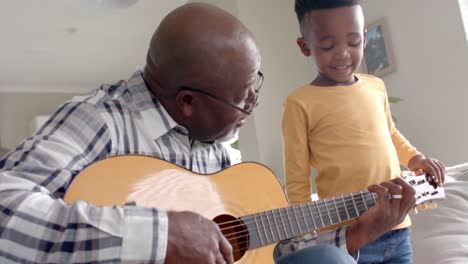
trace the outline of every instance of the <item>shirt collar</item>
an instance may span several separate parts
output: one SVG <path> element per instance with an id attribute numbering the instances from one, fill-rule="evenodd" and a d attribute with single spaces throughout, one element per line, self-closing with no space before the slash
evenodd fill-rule
<path id="1" fill-rule="evenodd" d="M 173 130 L 181 134 L 188 136 L 189 134 L 187 129 L 177 123 L 169 114 L 160 102 L 159 100 L 146 84 L 143 78 L 143 69 L 138 69 L 130 78 L 127 82 L 128 90 L 130 93 L 137 111 L 143 120 L 152 120 L 145 124 L 150 130 L 155 140 L 168 133 Z"/>

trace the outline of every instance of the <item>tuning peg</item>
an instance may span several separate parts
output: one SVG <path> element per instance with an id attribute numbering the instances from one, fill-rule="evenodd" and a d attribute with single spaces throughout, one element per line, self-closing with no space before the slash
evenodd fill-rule
<path id="1" fill-rule="evenodd" d="M 428 206 L 429 208 L 428 204 L 424 203 L 423 203 L 419 205 L 418 204 L 419 209 L 425 211 L 423 210 L 428 210 Z"/>
<path id="2" fill-rule="evenodd" d="M 417 209 L 424 210 L 422 211 L 427 210 L 432 210 L 438 207 L 437 203 L 431 201 L 428 203 L 425 202 L 420 204 L 415 207 L 416 211 L 417 214 Z"/>
<path id="3" fill-rule="evenodd" d="M 438 206 L 439 205 L 435 202 L 433 202 L 431 201 L 429 208 L 429 210 L 432 210 L 437 208 Z"/>

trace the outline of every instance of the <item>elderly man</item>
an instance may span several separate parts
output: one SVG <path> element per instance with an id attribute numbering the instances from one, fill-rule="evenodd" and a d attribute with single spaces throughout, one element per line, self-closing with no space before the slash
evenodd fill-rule
<path id="1" fill-rule="evenodd" d="M 178 8 L 165 17 L 152 37 L 144 70 L 137 70 L 128 80 L 101 87 L 84 97 L 77 97 L 61 106 L 44 126 L 0 161 L 0 262 L 47 263 L 135 262 L 144 263 L 233 263 L 232 248 L 212 221 L 192 212 L 178 212 L 134 206 L 114 207 L 99 207 L 79 201 L 69 206 L 62 199 L 74 176 L 93 162 L 108 157 L 123 154 L 142 154 L 160 158 L 202 174 L 212 173 L 230 166 L 230 158 L 220 142 L 232 137 L 258 103 L 258 94 L 264 77 L 259 70 L 261 61 L 259 50 L 251 33 L 238 19 L 218 8 L 205 4 L 188 4 Z M 352 252 L 396 224 L 412 205 L 409 198 L 390 202 L 382 199 L 377 205 L 339 236 L 339 244 L 347 246 L 348 251 Z M 385 183 L 372 189 L 382 195 L 389 190 L 401 188 L 403 184 Z M 338 242 L 333 238 L 328 242 L 334 245 Z"/>

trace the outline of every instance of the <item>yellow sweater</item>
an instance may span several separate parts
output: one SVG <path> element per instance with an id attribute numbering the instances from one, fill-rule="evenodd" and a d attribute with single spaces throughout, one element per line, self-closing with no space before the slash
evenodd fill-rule
<path id="1" fill-rule="evenodd" d="M 369 185 L 380 183 L 400 176 L 400 162 L 406 166 L 411 158 L 420 154 L 395 127 L 391 115 L 384 83 L 381 79 L 372 76 L 357 74 L 358 81 L 354 84 L 347 86 L 321 87 L 308 85 L 300 88 L 290 94 L 286 99 L 282 127 L 285 153 L 285 165 L 286 189 L 290 202 L 294 204 L 306 202 L 311 200 L 311 189 L 310 164 L 317 170 L 316 186 L 319 197 L 324 198 L 366 190 Z M 404 222 L 395 228 L 402 228 L 412 225 L 408 217 Z"/>

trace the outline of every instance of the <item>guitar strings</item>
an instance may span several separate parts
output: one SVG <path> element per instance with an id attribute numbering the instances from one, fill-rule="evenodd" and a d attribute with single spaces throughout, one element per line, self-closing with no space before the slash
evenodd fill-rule
<path id="1" fill-rule="evenodd" d="M 299 215 L 303 214 L 302 208 L 304 208 L 310 212 L 313 209 L 321 215 L 329 215 L 329 212 L 337 212 L 338 208 L 338 213 L 348 212 L 345 204 L 336 208 L 337 204 L 330 199 L 320 200 L 296 205 L 289 207 L 285 207 L 252 214 L 240 218 L 243 220 L 249 220 L 253 219 L 252 222 L 243 221 L 247 224 L 257 223 L 256 217 L 261 218 L 262 214 L 268 218 L 268 212 L 271 212 L 271 215 L 274 215 L 274 211 L 278 212 L 281 218 L 281 213 L 284 213 L 287 217 L 292 216 L 296 211 L 292 209 L 293 208 L 300 210 Z M 341 200 L 337 202 L 340 203 L 352 202 L 356 207 L 364 205 L 361 194 L 359 194 L 359 200 L 356 202 L 354 197 L 347 197 L 343 196 Z M 225 225 L 233 223 L 237 223 L 240 221 L 238 219 L 219 223 L 219 225 Z M 242 224 L 235 226 L 229 226 L 229 228 L 233 228 L 243 226 Z M 289 211 L 293 210 L 293 214 L 289 214 L 287 208 L 291 208 Z M 369 197 L 365 197 L 365 202 L 369 201 Z M 374 198 L 370 197 L 370 201 L 375 202 Z M 329 207 L 333 207 L 334 205 L 335 209 L 329 209 Z M 369 196 L 367 192 L 362 194 Z M 274 220 L 279 217 L 273 217 Z M 314 204 L 312 209 L 310 206 Z M 328 203 L 333 202 L 333 205 Z M 355 210 L 355 208 L 351 210 Z M 220 229 L 223 230 L 223 228 Z"/>
<path id="2" fill-rule="evenodd" d="M 245 216 L 242 220 L 247 220 L 252 219 L 255 221 L 248 223 L 245 221 L 239 225 L 220 229 L 223 230 L 255 224 L 253 228 L 243 230 L 239 232 L 227 233 L 225 236 L 233 247 L 233 252 L 243 253 L 247 251 L 250 246 L 242 247 L 239 245 L 246 245 L 248 240 L 237 242 L 240 238 L 250 237 L 249 231 L 256 231 L 261 246 L 272 244 L 278 241 L 294 237 L 298 235 L 312 232 L 320 228 L 315 228 L 315 220 L 316 216 L 312 215 L 316 212 L 311 211 L 310 217 L 304 214 L 303 207 L 310 210 L 310 205 L 315 203 L 316 211 L 319 212 L 320 222 L 324 223 L 321 212 L 329 217 L 330 222 L 329 226 L 337 224 L 341 222 L 340 214 L 346 211 L 346 215 L 350 220 L 360 216 L 358 211 L 356 217 L 350 217 L 346 206 L 346 202 L 352 201 L 355 207 L 354 210 L 364 205 L 366 210 L 375 205 L 378 194 L 369 192 L 361 192 L 343 196 L 338 203 L 343 203 L 338 209 L 336 200 L 340 198 L 330 198 L 307 203 L 299 204 L 294 207 L 300 211 L 298 215 L 294 209 L 290 215 L 290 210 L 284 210 L 291 207 L 280 208 L 266 211 Z M 308 228 L 307 221 L 312 220 L 315 229 L 302 232 L 300 227 L 304 222 L 307 229 Z M 290 216 L 294 217 L 300 234 L 293 234 L 294 230 Z M 338 212 L 338 223 L 334 223 L 330 216 L 330 212 Z M 280 214 L 279 217 L 275 217 L 274 211 L 280 212 L 283 208 L 287 219 Z M 288 221 L 291 228 L 291 236 L 289 236 L 284 223 Z M 281 238 L 281 233 L 278 224 L 282 224 L 286 238 Z M 263 229 L 266 245 L 263 241 L 259 229 Z M 238 220 L 220 223 L 220 225 L 231 223 L 241 222 Z M 267 226 L 270 232 L 270 236 L 273 241 L 271 243 L 266 228 Z M 359 195 L 359 201 L 355 204 L 354 197 Z M 268 216 L 269 211 L 274 222 L 269 220 Z M 260 216 L 260 224 L 257 222 L 256 215 Z M 266 217 L 266 221 L 261 218 L 262 212 Z M 329 209 L 328 206 L 334 206 L 334 209 Z M 372 201 L 372 206 L 366 203 Z M 273 230 L 276 230 L 271 226 L 275 226 L 277 233 Z M 276 234 L 278 238 L 274 238 Z M 328 202 L 333 203 L 328 205 Z M 326 210 L 320 210 L 324 208 Z"/>
<path id="3" fill-rule="evenodd" d="M 344 212 L 348 212 L 346 202 L 351 202 L 357 206 L 357 204 L 354 199 L 358 199 L 359 206 L 363 204 L 362 199 L 364 196 L 369 196 L 369 193 L 375 205 L 375 203 L 378 196 L 376 193 L 366 192 L 359 192 L 337 197 L 329 198 L 295 205 L 276 209 L 269 210 L 262 212 L 247 215 L 240 218 L 247 220 L 254 218 L 254 221 L 250 223 L 256 222 L 256 215 L 261 218 L 262 214 L 266 216 L 268 221 L 268 212 L 273 216 L 275 211 L 279 212 L 281 218 L 281 210 L 283 210 L 289 217 L 288 210 L 290 207 L 294 214 L 296 212 L 294 209 L 300 210 L 299 214 L 304 214 L 302 210 L 304 208 L 309 211 L 315 208 L 311 208 L 311 206 L 315 206 L 319 214 L 325 213 L 329 215 L 329 212 L 338 212 L 339 215 Z M 220 225 L 224 224 L 225 225 L 232 223 L 237 223 L 240 221 L 238 219 L 219 223 Z M 340 206 L 339 212 L 336 204 L 341 204 L 342 202 L 345 206 Z M 235 226 L 231 226 L 228 228 L 233 228 L 243 226 L 242 224 Z M 336 208 L 329 209 L 328 206 Z M 368 201 L 366 197 L 364 201 Z M 355 210 L 356 208 L 352 209 Z M 263 221 L 262 219 L 259 220 Z"/>
<path id="4" fill-rule="evenodd" d="M 290 224 L 291 229 L 293 229 L 290 217 L 296 218 L 300 218 L 301 222 L 305 218 L 309 218 L 312 220 L 315 230 L 315 221 L 317 217 L 323 225 L 323 219 L 329 219 L 331 224 L 329 225 L 333 225 L 333 221 L 330 217 L 330 213 L 337 213 L 339 222 L 340 222 L 341 214 L 346 213 L 346 217 L 351 219 L 356 217 L 350 217 L 349 211 L 351 210 L 357 213 L 356 209 L 361 209 L 365 211 L 371 207 L 375 205 L 377 196 L 375 193 L 371 193 L 370 198 L 367 192 L 362 194 L 368 196 L 363 199 L 360 196 L 358 202 L 355 202 L 354 198 L 350 199 L 342 197 L 342 201 L 334 202 L 330 199 L 325 199 L 312 202 L 299 204 L 289 207 L 285 207 L 247 215 L 239 219 L 218 223 L 221 231 L 227 229 L 241 227 L 255 223 L 257 226 L 265 228 L 267 225 L 263 225 L 264 220 L 270 226 L 277 224 L 276 220 L 283 218 L 282 212 L 287 217 Z M 346 202 L 351 202 L 351 199 L 354 207 L 348 210 Z M 232 223 L 241 223 L 237 225 L 222 227 L 224 225 L 230 224 Z M 260 225 L 258 225 L 257 218 L 259 218 Z M 270 223 L 270 219 L 272 219 L 273 224 Z M 316 204 L 312 208 L 311 204 Z M 371 204 L 367 204 L 370 200 Z M 357 208 L 363 206 L 365 208 Z M 254 220 L 249 222 L 248 220 Z M 279 224 L 285 224 L 283 222 Z"/>
<path id="5" fill-rule="evenodd" d="M 284 218 L 281 214 L 275 216 L 272 212 L 270 217 L 266 214 L 266 220 L 259 216 L 260 220 L 258 222 L 256 216 L 245 218 L 241 220 L 248 220 L 234 226 L 222 227 L 221 230 L 232 229 L 240 227 L 244 228 L 245 225 L 254 226 L 256 227 L 250 228 L 260 234 L 259 230 L 263 230 L 266 240 L 268 240 L 268 233 L 272 233 L 271 237 L 273 237 L 275 232 L 281 233 L 280 229 L 284 230 L 284 234 L 288 236 L 288 231 L 294 232 L 293 224 L 297 224 L 297 229 L 302 233 L 301 226 L 305 223 L 305 228 L 311 231 L 318 229 L 322 227 L 317 227 L 316 222 L 322 223 L 323 227 L 325 227 L 329 225 L 323 223 L 328 223 L 331 225 L 335 224 L 329 215 L 330 214 L 325 205 L 321 205 L 317 211 L 319 216 L 310 214 L 310 217 L 302 211 L 300 215 L 293 212 L 284 211 L 284 215 L 288 218 Z M 363 211 L 365 211 L 363 206 L 365 202 L 374 201 L 371 197 L 365 201 L 354 204 Z M 347 208 L 337 208 L 332 211 L 334 212 L 341 213 L 347 212 Z M 235 236 L 238 234 L 247 232 L 243 231 L 234 233 L 228 233 L 225 237 Z M 360 213 L 356 211 L 357 215 L 348 218 L 349 214 L 346 215 L 347 220 L 358 217 Z M 336 219 L 337 223 L 342 222 L 339 216 Z M 309 228 L 308 222 L 312 223 L 314 228 Z M 322 218 L 323 214 L 326 218 Z M 289 227 L 285 225 L 289 223 Z M 319 210 L 324 208 L 326 210 Z M 277 226 L 283 227 L 281 229 Z M 275 229 L 271 227 L 276 227 L 276 231 Z M 250 219 L 254 220 L 249 222 Z M 291 217 L 294 221 L 291 221 Z M 267 232 L 268 229 L 271 232 Z M 239 221 L 235 222 L 239 223 Z"/>
<path id="6" fill-rule="evenodd" d="M 255 216 L 253 217 L 254 221 L 247 224 L 253 224 L 255 221 L 256 227 L 249 229 L 253 231 L 257 231 L 261 245 L 263 242 L 259 230 L 263 228 L 264 233 L 267 244 L 274 243 L 269 241 L 269 237 L 266 228 L 267 226 L 269 228 L 270 234 L 273 241 L 275 241 L 275 236 L 274 227 L 272 230 L 271 226 L 275 226 L 277 232 L 278 240 L 282 240 L 281 235 L 280 228 L 278 228 L 278 223 L 283 225 L 284 234 L 289 237 L 286 238 L 297 236 L 294 234 L 289 235 L 285 227 L 285 222 L 288 222 L 291 229 L 292 234 L 294 230 L 290 216 L 292 215 L 296 218 L 297 228 L 300 233 L 297 235 L 302 234 L 316 230 L 320 228 L 315 228 L 315 222 L 314 225 L 315 229 L 311 230 L 307 230 L 304 232 L 301 231 L 300 227 L 304 222 L 307 229 L 308 227 L 307 223 L 309 219 L 313 222 L 316 217 L 311 214 L 308 218 L 303 212 L 301 203 L 301 211 L 302 217 L 298 217 L 296 213 L 291 214 L 287 211 L 285 211 L 288 219 L 283 222 L 283 216 L 275 217 L 272 210 L 270 211 L 272 216 L 271 218 L 274 220 L 272 225 L 270 222 L 267 214 L 266 213 L 267 219 L 266 221 L 260 218 L 260 224 L 257 223 Z M 231 233 L 226 234 L 225 236 L 231 243 L 231 240 L 247 237 L 249 236 L 249 230 L 245 229 L 243 231 Z M 367 202 L 371 201 L 374 204 L 370 205 L 371 207 L 375 205 L 375 200 L 376 195 L 373 193 L 371 197 L 367 196 L 364 200 L 358 201 L 360 202 L 353 204 L 357 207 L 361 207 L 364 204 L 367 209 Z M 331 210 L 340 213 L 347 212 L 346 206 L 345 204 L 344 207 L 336 208 Z M 338 224 L 343 221 L 338 217 L 338 222 L 333 224 L 333 220 L 329 217 L 330 223 L 329 225 L 325 225 L 321 228 L 329 226 L 333 225 Z M 322 207 L 326 207 L 327 214 L 329 215 L 329 211 L 326 203 L 324 201 Z M 244 226 L 243 224 L 235 226 L 222 229 L 223 230 L 230 228 L 236 228 L 234 227 Z M 324 223 L 322 216 L 319 214 L 320 222 Z M 349 220 L 359 217 L 360 215 L 353 217 L 349 217 L 348 221 Z M 231 244 L 236 245 L 243 243 L 243 242 Z M 252 217 L 248 217 L 244 219 L 252 219 Z M 279 217 L 281 221 L 276 221 Z M 232 222 L 240 222 L 238 221 L 229 221 Z M 242 236 L 238 236 L 239 234 L 243 234 Z M 229 222 L 219 223 L 224 224 Z M 265 226 L 264 222 L 268 223 Z M 348 212 L 347 214 L 347 218 L 349 216 Z M 325 212 L 324 210 L 319 212 Z"/>
<path id="7" fill-rule="evenodd" d="M 282 236 L 280 231 L 279 233 L 278 223 L 283 225 L 284 234 L 289 237 L 289 235 L 285 227 L 284 228 L 285 223 L 289 223 L 291 233 L 293 233 L 292 222 L 288 216 L 294 216 L 286 212 L 288 219 L 284 221 L 282 217 L 273 217 L 275 223 L 270 223 L 270 221 L 264 221 L 263 220 L 258 224 L 255 218 L 252 222 L 245 224 L 247 225 L 255 223 L 255 227 L 249 229 L 252 231 L 257 231 L 261 243 L 263 244 L 259 229 L 260 231 L 262 228 L 265 233 L 265 239 L 268 244 L 269 242 L 269 236 L 267 235 L 266 228 L 269 228 L 272 240 L 275 240 L 274 236 L 276 232 L 273 231 L 272 226 L 276 226 L 276 231 L 278 231 L 278 237 Z M 233 232 L 225 234 L 225 237 L 230 241 L 235 240 L 249 236 L 249 230 L 245 229 L 238 232 Z M 316 218 L 311 215 L 311 217 L 297 217 L 296 221 L 299 232 L 301 232 L 299 225 L 306 223 L 311 218 Z M 224 228 L 220 229 L 222 230 L 230 229 L 238 227 L 244 227 L 244 223 L 239 225 Z M 355 206 L 363 206 L 364 202 L 375 201 L 371 198 L 359 203 Z M 339 224 L 334 222 L 333 224 L 330 218 L 330 225 Z M 317 229 L 313 229 L 313 230 L 302 232 L 303 233 L 311 232 Z M 344 212 L 346 210 L 340 210 L 340 212 Z M 229 221 L 232 222 L 240 222 L 238 221 Z M 290 234 L 293 238 L 294 234 Z M 231 243 L 231 245 L 237 245 L 232 243 Z M 252 217 L 248 218 L 252 220 Z M 294 217 L 296 217 L 295 213 Z M 267 224 L 263 223 L 267 222 Z M 242 236 L 238 235 L 242 234 Z"/>
<path id="8" fill-rule="evenodd" d="M 245 251 L 249 249 L 249 247 L 238 247 L 241 245 L 246 244 L 246 242 L 236 242 L 242 238 L 249 237 L 249 230 L 246 229 L 240 232 L 230 233 L 224 235 L 233 247 L 233 252 L 241 252 Z M 263 228 L 268 225 L 263 225 L 263 220 L 261 226 L 258 225 L 250 230 L 257 231 L 259 238 L 261 246 L 267 245 L 283 239 L 279 237 L 282 235 L 278 232 L 278 237 L 279 239 L 275 241 L 274 233 L 270 234 L 273 240 L 271 243 L 269 240 L 265 230 L 266 245 L 262 240 L 259 229 Z M 370 201 L 374 201 L 372 197 L 371 199 L 366 199 L 358 205 L 357 203 L 356 206 L 362 206 L 366 202 Z M 299 224 L 305 223 L 307 219 L 303 219 L 302 216 L 297 222 L 299 228 Z M 296 234 L 291 234 L 290 238 L 298 235 L 303 234 L 314 231 L 315 230 L 311 230 L 295 235 Z M 289 222 L 291 225 L 291 221 L 286 221 L 282 221 L 282 217 L 279 223 L 284 224 L 285 222 Z M 244 235 L 237 236 L 242 233 Z M 269 231 L 272 231 L 271 226 Z M 286 236 L 289 236 L 286 231 Z M 334 225 L 332 222 L 330 225 Z M 237 226 L 243 226 L 242 224 Z M 294 232 L 293 228 L 291 231 Z M 340 211 L 343 212 L 344 210 Z M 337 224 L 339 223 L 334 223 Z M 286 239 L 288 238 L 283 238 Z"/>
<path id="9" fill-rule="evenodd" d="M 259 223 L 255 217 L 248 217 L 241 220 L 247 220 L 254 219 L 250 222 L 242 221 L 246 224 L 240 224 L 238 225 L 225 227 L 220 229 L 221 231 L 235 228 L 239 227 L 243 227 L 246 225 L 255 225 L 257 230 L 261 228 L 269 227 L 272 231 L 271 226 L 275 225 L 279 223 L 284 225 L 285 222 L 289 222 L 291 228 L 292 223 L 296 222 L 298 225 L 306 222 L 307 218 L 311 220 L 317 218 L 317 216 L 310 215 L 310 218 L 303 214 L 303 217 L 297 217 L 297 214 L 291 214 L 288 212 L 286 210 L 284 214 L 289 218 L 284 221 L 282 216 L 275 217 L 274 215 L 266 220 L 260 219 Z M 365 202 L 359 203 L 355 205 L 360 208 Z M 339 212 L 342 213 L 346 211 L 346 209 L 339 208 Z M 299 219 L 295 221 L 291 221 L 290 216 Z M 238 223 L 241 221 L 237 220 L 238 221 L 229 221 L 232 223 Z M 324 222 L 322 217 L 320 214 L 320 222 Z M 334 224 L 329 217 L 328 218 L 330 221 L 330 225 Z M 372 199 L 367 199 L 366 202 L 374 200 Z M 230 236 L 237 233 L 229 233 Z M 220 223 L 220 225 L 224 225 L 226 223 Z M 268 221 L 272 218 L 274 221 Z M 324 210 L 319 212 L 326 212 Z M 264 222 L 269 224 L 263 224 Z M 271 225 L 270 222 L 274 222 Z M 277 222 L 276 220 L 281 220 Z M 327 210 L 327 214 L 329 214 Z M 358 217 L 358 215 L 355 216 Z M 335 211 L 337 210 L 332 210 Z"/>

